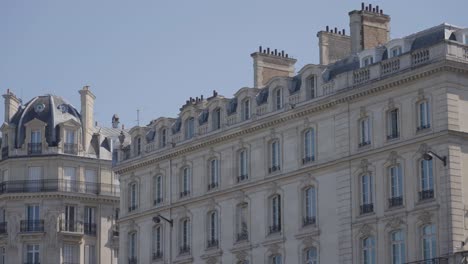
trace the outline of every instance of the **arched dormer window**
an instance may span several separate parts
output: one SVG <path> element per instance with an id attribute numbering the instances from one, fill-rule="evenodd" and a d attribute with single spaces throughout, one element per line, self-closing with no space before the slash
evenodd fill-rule
<path id="1" fill-rule="evenodd" d="M 193 138 L 195 129 L 195 121 L 193 117 L 188 117 L 190 118 L 187 118 L 184 125 L 185 133 L 185 139 L 189 139 Z"/>
<path id="2" fill-rule="evenodd" d="M 251 99 L 248 98 L 244 99 L 241 106 L 242 120 L 243 121 L 249 120 L 250 118 L 251 111 L 250 100 Z"/>
<path id="3" fill-rule="evenodd" d="M 282 88 L 277 88 L 274 92 L 273 94 L 274 98 L 274 110 L 279 110 L 283 108 L 283 92 Z"/>
<path id="4" fill-rule="evenodd" d="M 310 99 L 312 99 L 316 97 L 317 95 L 316 86 L 317 86 L 316 82 L 316 77 L 317 76 L 313 75 L 309 77 L 308 77 L 306 81 L 307 93 L 307 97 Z"/>
<path id="5" fill-rule="evenodd" d="M 221 128 L 221 110 L 220 108 L 216 108 L 212 113 L 212 130 L 217 130 Z"/>
<path id="6" fill-rule="evenodd" d="M 160 147 L 162 148 L 166 147 L 167 143 L 167 128 L 162 128 L 160 131 L 159 135 L 160 137 Z"/>
<path id="7" fill-rule="evenodd" d="M 374 63 L 374 57 L 372 56 L 367 56 L 363 58 L 361 64 L 362 67 L 366 67 Z"/>
<path id="8" fill-rule="evenodd" d="M 141 141 L 142 141 L 140 136 L 136 136 L 138 137 L 135 137 L 134 142 L 134 152 L 135 156 L 139 156 L 141 153 Z"/>
<path id="9" fill-rule="evenodd" d="M 391 58 L 400 56 L 402 53 L 402 47 L 400 46 L 396 46 L 390 49 L 390 56 Z"/>

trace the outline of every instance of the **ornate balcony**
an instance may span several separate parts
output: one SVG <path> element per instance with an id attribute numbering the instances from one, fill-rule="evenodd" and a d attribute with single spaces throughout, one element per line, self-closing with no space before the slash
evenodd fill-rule
<path id="1" fill-rule="evenodd" d="M 20 223 L 20 232 L 25 233 L 44 232 L 44 220 L 21 220 Z"/>
<path id="2" fill-rule="evenodd" d="M 269 227 L 269 234 L 277 233 L 281 232 L 281 225 L 273 225 Z"/>
<path id="3" fill-rule="evenodd" d="M 373 204 L 371 203 L 369 204 L 364 204 L 360 206 L 360 214 L 364 214 L 371 213 L 374 211 Z"/>
<path id="4" fill-rule="evenodd" d="M 83 226 L 82 222 L 76 221 L 70 221 L 60 220 L 59 225 L 59 230 L 60 232 L 79 233 L 83 233 Z"/>
<path id="5" fill-rule="evenodd" d="M 189 254 L 190 252 L 190 246 L 186 244 L 184 245 L 182 245 L 179 250 L 179 253 L 182 254 Z"/>
<path id="6" fill-rule="evenodd" d="M 389 207 L 391 207 L 402 206 L 403 204 L 403 197 L 401 196 L 397 197 L 393 197 L 388 199 L 389 203 Z"/>
<path id="7" fill-rule="evenodd" d="M 217 182 L 213 182 L 213 183 L 208 184 L 208 191 L 218 188 L 218 183 Z"/>
<path id="8" fill-rule="evenodd" d="M 419 199 L 420 201 L 434 198 L 434 190 L 432 189 L 428 189 L 430 190 L 423 190 L 419 192 Z"/>
<path id="9" fill-rule="evenodd" d="M 303 222 L 303 226 L 315 225 L 316 223 L 316 217 L 312 216 L 306 216 L 305 218 L 304 216 Z"/>
<path id="10" fill-rule="evenodd" d="M 315 161 L 315 156 L 307 156 L 303 158 L 302 161 L 303 164 L 309 163 Z"/>
<path id="11" fill-rule="evenodd" d="M 89 182 L 67 180 L 49 179 L 44 180 L 28 180 L 10 181 L 0 182 L 0 195 L 11 193 L 25 193 L 48 192 L 71 192 L 92 194 L 99 195 L 119 196 L 120 190 L 118 185 Z"/>
<path id="12" fill-rule="evenodd" d="M 399 132 L 396 132 L 392 133 L 388 135 L 387 136 L 387 140 L 390 140 L 399 138 L 400 134 L 399 136 Z"/>
<path id="13" fill-rule="evenodd" d="M 218 247 L 219 241 L 216 239 L 209 239 L 207 242 L 207 248 L 211 248 Z"/>
<path id="14" fill-rule="evenodd" d="M 244 174 L 246 175 L 241 175 L 237 177 L 237 182 L 241 182 L 248 179 L 248 174 Z"/>
<path id="15" fill-rule="evenodd" d="M 28 154 L 32 155 L 37 154 L 42 154 L 42 143 L 28 143 Z"/>
<path id="16" fill-rule="evenodd" d="M 76 155 L 78 152 L 78 148 L 77 146 L 79 145 L 72 143 L 64 143 L 64 145 L 63 152 L 67 154 L 71 154 Z"/>
<path id="17" fill-rule="evenodd" d="M 96 236 L 97 232 L 97 224 L 95 223 L 84 223 L 84 234 L 91 236 Z"/>
<path id="18" fill-rule="evenodd" d="M 372 143 L 369 141 L 363 141 L 362 143 L 361 141 L 358 145 L 358 147 L 362 147 L 370 145 Z"/>
<path id="19" fill-rule="evenodd" d="M 280 166 L 278 165 L 276 165 L 269 168 L 269 173 L 272 173 L 280 170 Z"/>
<path id="20" fill-rule="evenodd" d="M 421 131 L 427 129 L 429 129 L 431 127 L 430 124 L 424 124 L 426 125 L 422 125 L 417 127 L 417 131 Z"/>
<path id="21" fill-rule="evenodd" d="M 190 191 L 189 190 L 185 190 L 185 191 L 180 192 L 180 198 L 188 197 L 190 195 Z"/>

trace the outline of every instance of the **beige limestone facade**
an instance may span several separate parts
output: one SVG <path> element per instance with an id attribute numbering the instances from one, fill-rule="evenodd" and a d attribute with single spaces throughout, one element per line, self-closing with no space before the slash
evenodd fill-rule
<path id="1" fill-rule="evenodd" d="M 88 86 L 80 90 L 82 107 L 80 112 L 64 99 L 54 95 L 37 96 L 24 104 L 9 90 L 5 95 L 5 119 L 1 129 L 2 135 L 0 170 L 0 264 L 23 264 L 116 264 L 118 253 L 118 230 L 115 224 L 117 216 L 120 190 L 118 180 L 112 171 L 112 148 L 122 129 L 98 127 L 93 120 L 94 96 Z"/>
<path id="2" fill-rule="evenodd" d="M 115 172 L 119 175 L 121 190 L 119 229 L 120 233 L 119 264 L 172 263 L 276 264 L 359 263 L 462 263 L 468 235 L 467 207 L 468 203 L 468 46 L 463 41 L 468 29 L 443 24 L 400 39 L 386 40 L 389 16 L 370 6 L 363 6 L 362 10 L 350 12 L 351 27 L 365 28 L 371 23 L 380 23 L 375 30 L 351 30 L 351 53 L 334 63 L 305 66 L 293 75 L 284 75 L 266 80 L 256 80 L 253 88 L 243 87 L 230 99 L 214 93 L 210 98 L 191 98 L 183 105 L 177 118 L 157 118 L 148 125 L 131 128 L 128 137 L 122 137 Z M 283 54 L 261 49 L 254 55 L 254 72 L 259 72 L 257 59 L 273 57 L 284 61 L 278 68 L 290 62 Z M 361 33 L 379 35 L 362 37 Z M 360 41 L 364 37 L 364 50 Z"/>

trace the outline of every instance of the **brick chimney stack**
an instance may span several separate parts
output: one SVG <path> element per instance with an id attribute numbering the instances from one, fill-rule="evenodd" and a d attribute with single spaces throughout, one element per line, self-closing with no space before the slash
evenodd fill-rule
<path id="1" fill-rule="evenodd" d="M 21 103 L 20 99 L 17 98 L 15 94 L 13 94 L 8 88 L 7 91 L 3 96 L 5 100 L 5 106 L 4 104 L 5 109 L 4 114 L 4 122 L 8 123 L 10 122 L 12 117 L 16 114 Z"/>
<path id="2" fill-rule="evenodd" d="M 289 57 L 284 51 L 279 52 L 278 50 L 270 50 L 270 48 L 264 49 L 260 46 L 258 51 L 250 55 L 253 59 L 254 73 L 254 87 L 259 88 L 265 86 L 271 78 L 280 76 L 289 77 L 293 77 L 295 73 L 295 69 L 294 66 L 297 60 Z"/>
<path id="3" fill-rule="evenodd" d="M 316 34 L 319 39 L 320 63 L 322 65 L 327 65 L 335 62 L 341 59 L 346 57 L 351 54 L 351 37 L 346 35 L 346 31 L 344 29 L 338 31 L 336 27 L 334 31 L 327 26 L 325 31 L 320 31 Z"/>
<path id="4" fill-rule="evenodd" d="M 90 142 L 94 132 L 94 107 L 95 95 L 90 91 L 89 86 L 84 86 L 79 92 L 81 96 L 81 115 L 83 130 L 83 143 L 82 145 L 84 150 L 87 151 Z"/>
<path id="5" fill-rule="evenodd" d="M 370 4 L 366 6 L 363 2 L 361 5 L 361 10 L 356 10 L 349 12 L 350 19 L 351 49 L 352 54 L 367 49 L 373 48 L 386 43 L 390 40 L 390 16 L 384 14 L 382 9 L 380 9 L 378 5 L 374 7 Z"/>

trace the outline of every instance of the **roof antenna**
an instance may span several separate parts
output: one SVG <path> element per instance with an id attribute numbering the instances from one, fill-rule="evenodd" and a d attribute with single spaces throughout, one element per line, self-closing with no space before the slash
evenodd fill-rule
<path id="1" fill-rule="evenodd" d="M 137 109 L 137 118 L 136 123 L 137 121 L 137 126 L 140 126 L 140 111 L 141 110 Z"/>

